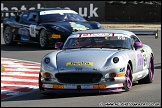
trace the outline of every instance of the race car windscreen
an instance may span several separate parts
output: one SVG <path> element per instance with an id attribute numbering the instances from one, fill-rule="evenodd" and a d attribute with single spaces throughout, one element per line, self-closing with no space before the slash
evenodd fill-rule
<path id="1" fill-rule="evenodd" d="M 78 14 L 70 13 L 62 13 L 64 14 L 54 13 L 56 14 L 51 14 L 41 15 L 41 18 L 42 22 L 61 22 L 65 21 L 70 22 L 70 21 L 74 22 L 78 21 L 82 22 L 86 21 L 83 17 Z"/>
<path id="2" fill-rule="evenodd" d="M 124 49 L 131 49 L 132 47 L 131 43 L 131 39 L 127 37 L 124 37 L 120 38 L 119 36 L 116 36 L 112 37 L 85 37 L 73 38 L 69 38 L 66 42 L 63 47 L 63 49 L 84 48 L 104 48 L 119 49 L 119 48 Z"/>

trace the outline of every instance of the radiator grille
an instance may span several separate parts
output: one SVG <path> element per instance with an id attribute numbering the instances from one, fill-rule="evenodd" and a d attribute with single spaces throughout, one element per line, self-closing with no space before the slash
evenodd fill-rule
<path id="1" fill-rule="evenodd" d="M 77 84 L 82 84 L 95 83 L 99 82 L 102 77 L 102 74 L 96 73 L 58 73 L 54 76 L 58 79 L 59 82 L 64 83 L 69 83 L 72 84 L 70 83 Z"/>

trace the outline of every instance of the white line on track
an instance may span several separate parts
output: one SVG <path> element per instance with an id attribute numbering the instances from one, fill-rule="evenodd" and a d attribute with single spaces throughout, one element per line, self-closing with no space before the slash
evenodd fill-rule
<path id="1" fill-rule="evenodd" d="M 17 64 L 13 65 L 7 65 L 1 64 L 6 68 L 18 67 L 21 68 L 22 67 L 27 68 L 31 68 L 40 69 L 40 66 L 30 66 L 18 65 Z"/>
<path id="2" fill-rule="evenodd" d="M 6 75 L 17 76 L 15 75 L 24 76 L 34 76 L 38 77 L 40 75 L 38 74 L 24 74 L 24 72 L 2 72 L 1 75 Z"/>
<path id="3" fill-rule="evenodd" d="M 10 84 L 5 84 L 1 83 L 1 87 L 8 86 L 21 87 L 36 88 L 38 88 L 38 86 L 36 85 L 22 85 L 18 84 L 20 85 Z"/>
<path id="4" fill-rule="evenodd" d="M 20 71 L 26 72 L 24 71 L 29 72 L 39 72 L 41 70 L 35 69 L 29 69 L 23 68 L 25 69 L 19 68 L 12 68 L 14 69 L 5 68 L 5 71 L 17 71 L 22 72 Z"/>
<path id="5" fill-rule="evenodd" d="M 41 63 L 30 61 L 25 60 L 21 60 L 9 58 L 1 57 L 1 59 L 2 59 L 6 60 L 4 59 L 9 60 L 14 60 L 14 62 L 19 62 L 19 61 L 32 63 L 39 64 L 40 66 Z"/>
<path id="6" fill-rule="evenodd" d="M 34 80 L 30 79 L 31 80 L 27 79 L 20 79 L 8 77 L 1 77 L 1 82 L 6 81 L 15 81 L 28 82 L 38 82 L 38 80 Z"/>

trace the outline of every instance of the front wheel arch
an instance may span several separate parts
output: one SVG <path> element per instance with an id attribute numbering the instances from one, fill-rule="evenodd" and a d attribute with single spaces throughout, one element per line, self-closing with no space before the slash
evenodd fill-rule
<path id="1" fill-rule="evenodd" d="M 152 83 L 154 79 L 155 74 L 154 65 L 154 57 L 152 53 L 150 56 L 150 57 L 148 69 L 149 72 L 147 76 L 142 79 L 138 80 L 138 83 L 141 84 Z"/>

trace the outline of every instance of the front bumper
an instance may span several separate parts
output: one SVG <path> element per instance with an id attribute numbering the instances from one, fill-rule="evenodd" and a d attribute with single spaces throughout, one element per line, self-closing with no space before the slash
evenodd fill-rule
<path id="1" fill-rule="evenodd" d="M 42 81 L 43 82 L 42 87 L 44 89 L 41 89 L 41 93 L 48 93 L 52 92 L 59 93 L 99 93 L 104 92 L 102 93 L 107 92 L 114 92 L 123 91 L 123 84 L 125 81 L 125 77 L 116 77 L 112 80 L 108 79 L 101 79 L 101 81 L 97 84 L 66 84 L 58 83 L 56 80 L 53 84 L 52 82 L 49 83 Z"/>

